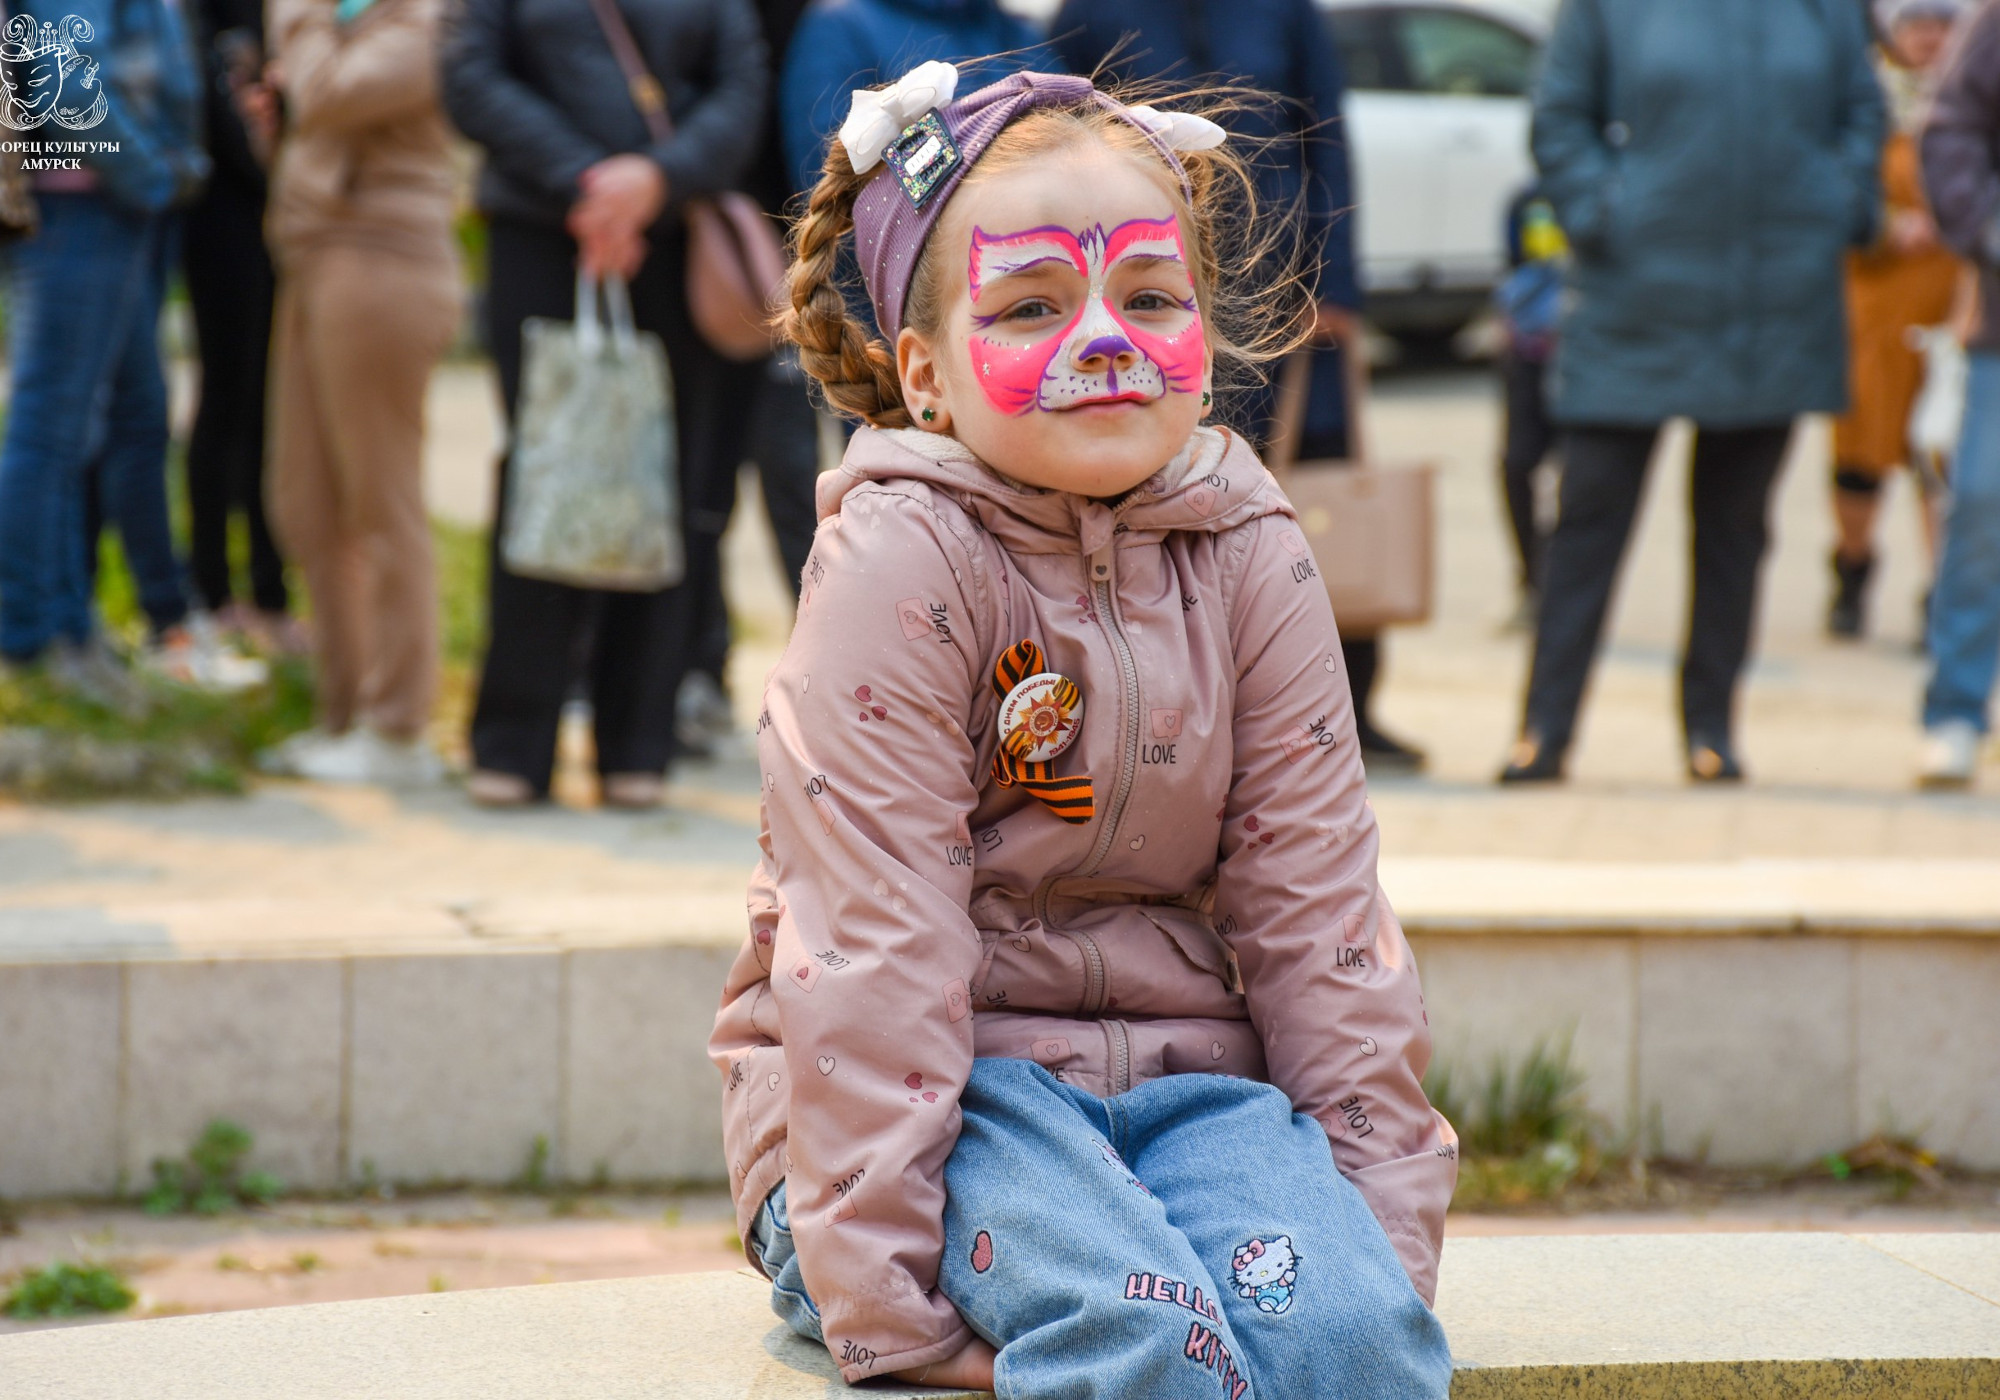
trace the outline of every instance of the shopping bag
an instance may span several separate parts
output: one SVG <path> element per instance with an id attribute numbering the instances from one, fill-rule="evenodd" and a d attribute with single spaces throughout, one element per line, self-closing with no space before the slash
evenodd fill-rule
<path id="1" fill-rule="evenodd" d="M 1281 372 L 1278 400 L 1278 433 L 1266 457 L 1297 512 L 1303 535 L 1332 603 L 1339 629 L 1347 637 L 1367 637 L 1388 626 L 1425 622 L 1431 617 L 1434 590 L 1435 468 L 1428 464 L 1388 466 L 1367 461 L 1360 430 L 1366 389 L 1358 340 L 1348 347 L 1351 438 L 1357 461 L 1295 460 L 1310 382 L 1310 356 L 1294 355 Z"/>
<path id="2" fill-rule="evenodd" d="M 1920 475 L 1927 493 L 1944 488 L 1944 471 L 1957 447 L 1964 414 L 1969 365 L 1957 328 L 1949 324 L 1911 328 L 1907 333 L 1909 345 L 1921 356 L 1924 371 L 1921 390 L 1913 402 L 1907 426 L 1907 436 L 1912 465 Z"/>
<path id="3" fill-rule="evenodd" d="M 678 583 L 686 570 L 679 515 L 672 387 L 664 348 L 657 334 L 635 332 L 625 280 L 609 277 L 601 288 L 609 319 L 600 318 L 597 281 L 579 271 L 574 322 L 530 317 L 523 326 L 523 376 L 512 451 L 501 554 L 510 573 L 594 589 L 652 592 Z"/>

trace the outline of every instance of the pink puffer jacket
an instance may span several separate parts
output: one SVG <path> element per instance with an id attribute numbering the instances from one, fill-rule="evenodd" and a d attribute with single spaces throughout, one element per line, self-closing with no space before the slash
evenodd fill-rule
<path id="1" fill-rule="evenodd" d="M 790 646 L 770 678 L 758 729 L 764 792 L 763 858 L 750 890 L 751 933 L 729 976 L 710 1051 L 723 1073 L 727 1154 L 744 1238 L 766 1194 L 784 1178 L 803 1276 L 848 1381 L 938 1360 L 970 1337 L 936 1280 L 942 1245 L 943 1167 L 960 1129 L 957 1099 L 975 1055 L 1026 1057 L 1094 1093 L 1113 1094 L 1167 1073 L 1220 1072 L 1271 1081 L 1327 1129 L 1338 1166 L 1362 1192 L 1427 1300 L 1456 1173 L 1456 1137 L 1419 1088 L 1431 1047 L 1416 966 L 1376 876 L 1377 845 L 1329 601 L 1284 495 L 1242 439 L 1204 428 L 1171 465 L 1114 505 L 1009 484 L 944 435 L 863 429 L 819 490 L 821 521 Z M 996 784 L 996 662 L 1024 639 L 1083 692 L 1082 732 L 1054 772 L 1091 781 L 1095 818 L 1071 825 L 1021 786 Z"/>

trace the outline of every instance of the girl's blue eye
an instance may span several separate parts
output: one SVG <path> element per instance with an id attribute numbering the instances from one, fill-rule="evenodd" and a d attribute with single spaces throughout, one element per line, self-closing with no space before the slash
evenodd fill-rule
<path id="1" fill-rule="evenodd" d="M 1032 320 L 1054 314 L 1055 309 L 1051 303 L 1040 299 L 1029 299 L 1018 304 L 1006 313 L 1006 319 Z"/>
<path id="2" fill-rule="evenodd" d="M 1176 307 L 1180 304 L 1163 293 L 1148 291 L 1138 293 L 1127 300 L 1126 309 L 1134 311 L 1145 312 L 1166 311 Z"/>

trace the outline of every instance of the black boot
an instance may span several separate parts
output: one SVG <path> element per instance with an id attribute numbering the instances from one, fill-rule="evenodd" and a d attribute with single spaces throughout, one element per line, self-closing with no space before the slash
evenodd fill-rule
<path id="1" fill-rule="evenodd" d="M 1536 735 L 1526 734 L 1513 745 L 1506 765 L 1497 777 L 1497 782 L 1502 785 L 1557 783 L 1564 781 L 1565 752 L 1562 747 L 1545 743 Z"/>
<path id="2" fill-rule="evenodd" d="M 1396 739 L 1364 720 L 1357 724 L 1357 736 L 1365 771 L 1372 776 L 1408 776 L 1424 772 L 1428 757 L 1423 751 Z"/>
<path id="3" fill-rule="evenodd" d="M 1418 774 L 1423 771 L 1428 760 L 1425 753 L 1386 734 L 1372 722 L 1372 697 L 1379 669 L 1380 653 L 1377 638 L 1359 638 L 1342 640 L 1343 661 L 1347 670 L 1354 709 L 1358 744 L 1367 774 L 1375 777 Z"/>
<path id="4" fill-rule="evenodd" d="M 1744 781 L 1744 772 L 1729 740 L 1720 736 L 1694 736 L 1689 739 L 1687 754 L 1687 772 L 1690 779 L 1699 784 L 1735 784 Z"/>
<path id="5" fill-rule="evenodd" d="M 1842 639 L 1856 639 L 1862 635 L 1864 594 L 1875 562 L 1872 556 L 1856 561 L 1845 560 L 1837 551 L 1831 560 L 1837 583 L 1837 592 L 1829 610 L 1827 628 L 1830 635 Z"/>

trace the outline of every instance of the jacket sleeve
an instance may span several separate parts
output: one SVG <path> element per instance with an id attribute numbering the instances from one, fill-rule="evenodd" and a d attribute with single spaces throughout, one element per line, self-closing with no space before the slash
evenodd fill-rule
<path id="1" fill-rule="evenodd" d="M 1306 138 L 1305 201 L 1308 237 L 1317 249 L 1313 287 L 1315 300 L 1351 309 L 1359 308 L 1362 299 L 1356 270 L 1354 198 L 1350 151 L 1344 117 L 1346 82 L 1342 59 L 1311 0 L 1293 0 L 1294 36 L 1303 79 L 1300 90 L 1311 126 Z"/>
<path id="2" fill-rule="evenodd" d="M 1843 56 L 1838 154 L 1855 196 L 1848 236 L 1853 246 L 1866 247 L 1878 237 L 1883 217 L 1881 185 L 1881 153 L 1887 133 L 1885 104 L 1869 59 L 1870 45 L 1865 21 L 1858 6 L 1836 5 L 1830 7 L 1831 21 L 1845 31 L 1836 35 L 1836 52 Z"/>
<path id="3" fill-rule="evenodd" d="M 581 172 L 612 153 L 578 130 L 559 106 L 514 73 L 508 58 L 510 0 L 460 0 L 446 28 L 441 61 L 442 93 L 447 114 L 462 134 L 483 148 L 485 159 L 513 178 L 564 201 L 575 200 Z"/>
<path id="4" fill-rule="evenodd" d="M 1993 161 L 1993 133 L 2000 128 L 2000 9 L 1989 5 L 1979 10 L 1962 30 L 1945 70 L 1919 140 L 1925 189 L 1944 242 L 1957 252 L 1990 268 L 2000 266 L 2000 174 Z"/>
<path id="5" fill-rule="evenodd" d="M 828 140 L 846 113 L 851 89 L 878 81 L 873 58 L 848 20 L 838 11 L 815 3 L 801 16 L 788 47 L 783 70 L 780 96 L 783 154 L 799 191 L 810 191 L 818 182 Z"/>
<path id="6" fill-rule="evenodd" d="M 768 685 L 759 746 L 776 902 L 771 979 L 790 1095 L 787 1124 L 789 1208 L 798 1257 L 830 1350 L 849 1383 L 945 1358 L 970 1339 L 965 1323 L 936 1286 L 943 1243 L 943 1169 L 961 1127 L 958 1101 L 974 1057 L 968 985 L 976 977 L 982 947 L 968 912 L 972 871 L 967 822 L 976 804 L 975 747 L 962 726 L 977 697 L 983 665 L 974 566 L 964 544 L 923 499 L 864 486 L 820 530 L 806 569 L 799 624 Z"/>
<path id="7" fill-rule="evenodd" d="M 1412 952 L 1377 881 L 1377 827 L 1367 797 L 1333 613 L 1303 538 L 1289 517 L 1267 516 L 1238 531 L 1247 554 L 1230 610 L 1237 669 L 1234 769 L 1226 810 L 1214 911 L 1218 930 L 1236 951 L 1251 1018 L 1265 1047 L 1271 1081 L 1328 1131 L 1338 1169 L 1361 1191 L 1425 1301 L 1433 1299 L 1445 1212 L 1457 1178 L 1457 1134 L 1430 1107 L 1420 1084 L 1432 1046 Z"/>
<path id="8" fill-rule="evenodd" d="M 326 0 L 275 0 L 270 10 L 272 53 L 282 73 L 287 119 L 302 129 L 359 130 L 434 110 L 438 102 L 437 41 L 441 12 L 437 0 L 416 0 L 404 6 L 373 7 L 348 24 L 339 24 Z"/>
<path id="9" fill-rule="evenodd" d="M 739 185 L 757 149 L 764 126 L 764 113 L 769 82 L 768 51 L 756 15 L 747 0 L 718 0 L 712 53 L 701 69 L 712 76 L 712 84 L 676 122 L 668 139 L 648 152 L 667 174 L 670 207 Z"/>
<path id="10" fill-rule="evenodd" d="M 1602 133 L 1609 119 L 1607 89 L 1610 52 L 1599 0 L 1562 0 L 1543 60 L 1532 103 L 1531 148 L 1542 179 L 1541 189 L 1555 207 L 1558 221 L 1572 245 L 1586 253 L 1600 250 L 1607 235 L 1611 201 L 1615 196 L 1616 160 Z"/>

